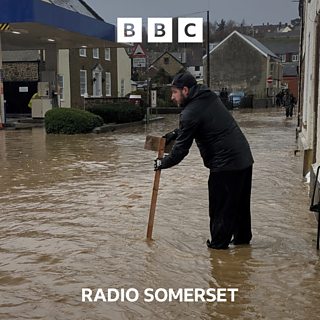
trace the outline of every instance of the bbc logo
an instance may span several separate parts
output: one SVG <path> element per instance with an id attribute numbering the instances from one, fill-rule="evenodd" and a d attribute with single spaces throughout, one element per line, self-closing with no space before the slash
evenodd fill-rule
<path id="1" fill-rule="evenodd" d="M 117 43 L 142 43 L 142 18 L 117 18 Z M 203 18 L 178 18 L 178 43 L 203 43 Z M 170 43 L 173 41 L 172 18 L 148 18 L 148 24 L 147 28 L 148 32 L 148 43 Z"/>

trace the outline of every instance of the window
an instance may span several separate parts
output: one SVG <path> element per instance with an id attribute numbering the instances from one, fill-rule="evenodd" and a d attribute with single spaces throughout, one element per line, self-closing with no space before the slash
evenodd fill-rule
<path id="1" fill-rule="evenodd" d="M 269 74 L 271 77 L 274 73 L 275 66 L 274 63 L 270 63 L 270 67 Z"/>
<path id="2" fill-rule="evenodd" d="M 105 81 L 106 85 L 106 96 L 111 96 L 111 73 L 109 72 L 107 72 L 105 73 L 106 77 Z"/>
<path id="3" fill-rule="evenodd" d="M 292 62 L 296 62 L 299 61 L 299 55 L 297 54 L 293 54 L 292 57 Z"/>
<path id="4" fill-rule="evenodd" d="M 125 95 L 125 80 L 123 79 L 121 79 L 120 90 L 120 97 L 124 97 Z"/>
<path id="5" fill-rule="evenodd" d="M 169 57 L 165 57 L 164 60 L 164 64 L 169 64 Z"/>
<path id="6" fill-rule="evenodd" d="M 200 66 L 195 66 L 195 71 L 200 71 Z"/>
<path id="7" fill-rule="evenodd" d="M 110 49 L 111 48 L 105 48 L 105 60 L 109 60 L 110 61 L 111 60 Z"/>
<path id="8" fill-rule="evenodd" d="M 79 49 L 79 55 L 82 57 L 86 57 L 87 56 L 86 53 L 86 48 L 83 48 Z"/>
<path id="9" fill-rule="evenodd" d="M 286 62 L 286 54 L 281 54 L 280 56 L 281 62 Z"/>
<path id="10" fill-rule="evenodd" d="M 80 95 L 82 96 L 87 95 L 87 70 L 80 70 Z"/>
<path id="11" fill-rule="evenodd" d="M 93 48 L 93 58 L 98 59 L 99 59 L 99 48 Z"/>
<path id="12" fill-rule="evenodd" d="M 57 76 L 58 80 L 58 94 L 60 95 L 60 99 L 63 100 L 64 100 L 64 77 L 63 75 L 59 75 Z"/>

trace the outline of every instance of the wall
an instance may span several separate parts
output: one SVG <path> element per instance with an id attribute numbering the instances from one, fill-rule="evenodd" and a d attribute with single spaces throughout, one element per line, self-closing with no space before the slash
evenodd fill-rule
<path id="1" fill-rule="evenodd" d="M 106 72 L 111 72 L 111 86 L 112 96 L 117 96 L 118 92 L 117 69 L 117 53 L 116 48 L 112 48 L 110 53 L 111 57 L 110 61 L 105 60 L 104 48 L 99 48 L 99 59 L 94 59 L 93 56 L 92 48 L 87 48 L 87 57 L 80 57 L 79 53 L 79 49 L 71 49 L 69 57 L 70 63 L 70 78 L 71 100 L 71 107 L 80 108 L 84 108 L 84 98 L 80 94 L 80 70 L 87 70 L 87 85 L 88 95 L 91 96 L 93 95 L 93 81 L 92 70 L 99 64 L 102 66 L 103 70 L 102 76 L 105 77 L 104 74 Z M 102 96 L 105 96 L 106 90 L 105 86 L 105 82 L 102 82 Z"/>
<path id="2" fill-rule="evenodd" d="M 303 174 L 304 174 L 311 169 L 311 163 L 320 163 L 320 155 L 319 153 L 320 147 L 319 143 L 320 139 L 319 98 L 315 101 L 316 94 L 319 93 L 319 83 L 315 83 L 316 76 L 319 71 L 319 67 L 317 64 L 317 60 L 319 63 L 319 56 L 316 57 L 316 36 L 317 22 L 319 25 L 319 18 L 317 17 L 320 7 L 320 0 L 312 0 L 310 1 L 305 1 L 304 21 L 303 50 L 301 55 L 304 59 L 304 65 L 303 67 L 304 73 L 302 86 L 303 94 L 301 101 L 300 100 L 302 117 L 300 125 L 299 141 L 300 145 L 303 150 L 304 159 L 303 164 Z"/>
<path id="3" fill-rule="evenodd" d="M 266 93 L 267 63 L 267 58 L 241 38 L 235 34 L 210 53 L 210 87 L 214 90 L 219 90 L 224 87 L 227 87 L 228 91 L 245 91 L 250 94 L 254 94 L 256 98 L 261 98 L 265 97 Z"/>
<path id="4" fill-rule="evenodd" d="M 203 79 L 203 66 L 199 66 L 199 70 L 197 71 L 196 71 L 194 66 L 189 66 L 191 67 L 187 67 L 187 71 L 191 73 L 196 79 Z"/>
<path id="5" fill-rule="evenodd" d="M 173 76 L 183 69 L 183 65 L 169 54 L 167 53 L 166 53 L 153 63 L 154 66 L 159 69 L 162 68 L 170 75 Z M 168 59 L 168 63 L 165 62 L 166 59 Z"/>
<path id="6" fill-rule="evenodd" d="M 295 76 L 291 76 L 293 77 L 288 76 L 283 78 L 283 82 L 288 84 L 288 88 L 291 94 L 292 92 L 293 96 L 297 98 L 298 96 L 298 78 Z"/>
<path id="7" fill-rule="evenodd" d="M 58 74 L 63 76 L 64 82 L 64 96 L 63 100 L 60 100 L 60 107 L 71 107 L 71 101 L 70 80 L 70 75 L 69 54 L 69 50 L 59 50 L 58 67 Z"/>
<path id="8" fill-rule="evenodd" d="M 4 75 L 4 81 L 8 82 L 29 81 L 38 81 L 39 77 L 39 63 L 37 62 L 5 62 L 3 63 Z"/>
<path id="9" fill-rule="evenodd" d="M 131 92 L 131 60 L 126 51 L 124 48 L 118 48 L 117 51 L 117 67 L 118 77 L 117 75 L 118 81 L 118 89 L 117 96 L 120 97 L 122 96 L 121 91 L 121 79 L 125 80 L 124 81 L 124 92 L 123 96 Z"/>

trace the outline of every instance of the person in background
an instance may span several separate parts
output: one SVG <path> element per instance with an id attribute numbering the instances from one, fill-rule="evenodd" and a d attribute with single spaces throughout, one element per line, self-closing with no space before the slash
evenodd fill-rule
<path id="1" fill-rule="evenodd" d="M 187 155 L 194 139 L 198 147 L 205 166 L 210 170 L 208 185 L 209 193 L 209 208 L 211 240 L 207 240 L 207 247 L 214 249 L 227 249 L 232 239 L 234 245 L 243 244 L 249 244 L 252 238 L 251 225 L 251 213 L 250 209 L 253 159 L 248 142 L 238 125 L 219 97 L 206 86 L 197 84 L 196 79 L 189 73 L 178 73 L 172 81 L 171 96 L 172 101 L 182 108 L 179 128 L 165 135 L 166 142 L 176 139 L 175 143 L 170 154 L 161 159 L 155 159 L 155 170 L 167 169 L 176 165 L 184 159 Z"/>
<path id="2" fill-rule="evenodd" d="M 295 97 L 294 97 L 292 93 L 289 96 L 290 102 L 289 107 L 288 114 L 292 119 L 293 113 L 293 112 L 295 105 L 297 101 Z"/>

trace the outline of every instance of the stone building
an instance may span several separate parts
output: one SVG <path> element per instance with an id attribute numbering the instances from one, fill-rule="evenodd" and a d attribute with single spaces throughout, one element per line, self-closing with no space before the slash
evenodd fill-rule
<path id="1" fill-rule="evenodd" d="M 229 92 L 236 91 L 243 91 L 248 94 L 252 94 L 255 98 L 271 98 L 273 94 L 281 88 L 282 74 L 281 62 L 278 56 L 271 51 L 254 38 L 242 34 L 237 31 L 234 31 L 210 51 L 210 88 L 214 90 L 220 90 L 225 87 Z M 206 79 L 206 56 L 204 56 L 204 68 L 205 72 L 204 79 Z M 271 79 L 271 83 L 268 83 L 267 79 Z"/>
<path id="2" fill-rule="evenodd" d="M 166 71 L 170 76 L 173 76 L 184 68 L 184 65 L 173 55 L 170 52 L 166 51 L 153 61 L 150 65 L 153 69 L 158 70 L 162 69 Z"/>
<path id="3" fill-rule="evenodd" d="M 40 58 L 38 50 L 27 50 L 25 51 L 15 51 L 3 52 L 3 70 L 4 92 L 4 98 L 6 102 L 6 111 L 8 115 L 17 114 L 23 114 L 27 115 L 31 114 L 31 110 L 28 106 L 30 99 L 35 92 L 37 92 L 37 84 L 40 78 Z"/>

